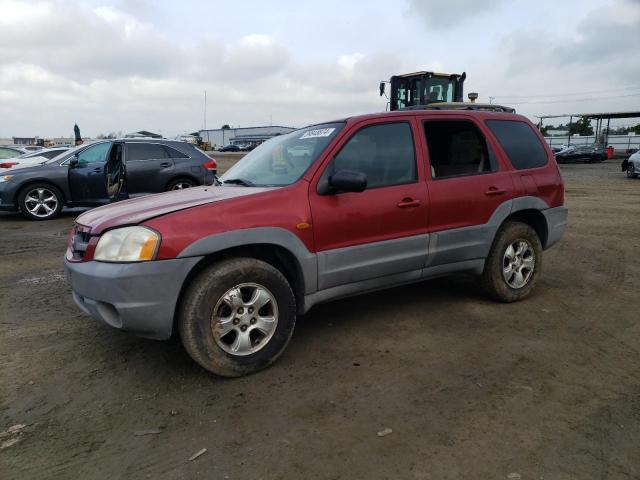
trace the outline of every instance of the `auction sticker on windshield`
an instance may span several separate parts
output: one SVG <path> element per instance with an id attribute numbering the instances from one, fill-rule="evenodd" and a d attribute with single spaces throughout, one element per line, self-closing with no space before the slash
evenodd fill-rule
<path id="1" fill-rule="evenodd" d="M 323 128 L 325 129 L 320 129 L 310 130 L 304 133 L 300 138 L 301 139 L 327 137 L 331 135 L 335 129 L 336 128 Z"/>

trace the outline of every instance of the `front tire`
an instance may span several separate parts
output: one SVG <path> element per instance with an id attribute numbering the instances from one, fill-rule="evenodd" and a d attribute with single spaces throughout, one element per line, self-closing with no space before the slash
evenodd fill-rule
<path id="1" fill-rule="evenodd" d="M 484 290 L 493 298 L 500 301 L 509 303 L 523 299 L 530 295 L 536 283 L 542 267 L 542 245 L 536 232 L 527 224 L 520 222 L 506 222 L 498 231 L 485 264 L 481 280 Z"/>
<path id="2" fill-rule="evenodd" d="M 632 179 L 637 177 L 637 175 L 635 172 L 635 168 L 633 163 L 632 162 L 628 162 L 626 171 L 627 177 Z"/>
<path id="3" fill-rule="evenodd" d="M 51 185 L 43 183 L 35 183 L 28 186 L 21 190 L 18 196 L 18 203 L 21 213 L 28 219 L 41 221 L 56 218 L 61 212 L 63 205 L 63 195 L 57 188 Z"/>
<path id="4" fill-rule="evenodd" d="M 250 258 L 235 258 L 214 263 L 198 274 L 188 286 L 178 310 L 179 329 L 183 345 L 193 359 L 210 372 L 225 377 L 238 377 L 256 372 L 270 365 L 283 353 L 293 333 L 296 319 L 296 301 L 289 283 L 281 272 L 266 262 Z"/>

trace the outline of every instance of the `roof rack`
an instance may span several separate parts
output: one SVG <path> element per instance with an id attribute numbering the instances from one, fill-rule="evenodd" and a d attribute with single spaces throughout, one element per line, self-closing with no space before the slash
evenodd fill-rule
<path id="1" fill-rule="evenodd" d="M 489 111 L 505 113 L 515 113 L 515 109 L 513 108 L 495 104 L 473 103 L 449 102 L 439 102 L 426 105 L 418 105 L 406 107 L 398 110 L 459 110 L 482 111 Z"/>

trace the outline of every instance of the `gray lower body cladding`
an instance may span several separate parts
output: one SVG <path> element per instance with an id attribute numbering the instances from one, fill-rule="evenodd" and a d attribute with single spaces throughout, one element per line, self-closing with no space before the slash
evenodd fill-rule
<path id="1" fill-rule="evenodd" d="M 206 254 L 239 244 L 250 239 L 256 243 L 271 243 L 286 248 L 296 257 L 305 280 L 304 304 L 298 309 L 305 313 L 315 304 L 342 297 L 395 286 L 458 272 L 482 273 L 483 267 L 498 228 L 512 211 L 512 204 L 506 201 L 487 224 L 396 239 L 315 253 L 309 252 L 295 236 L 280 229 L 264 228 L 234 232 L 205 239 L 176 259 L 128 264 L 114 264 L 91 261 L 77 263 L 64 261 L 74 299 L 81 309 L 98 320 L 115 328 L 132 332 L 145 337 L 159 339 L 169 338 L 173 329 L 175 308 L 183 285 L 190 271 Z M 547 240 L 544 248 L 551 247 L 562 235 L 567 225 L 567 209 L 563 207 L 540 209 L 547 222 Z"/>
<path id="2" fill-rule="evenodd" d="M 545 217 L 547 225 L 547 240 L 545 246 L 544 244 L 545 249 L 550 247 L 560 239 L 566 229 L 568 217 L 568 209 L 565 206 L 553 208 L 541 211 Z"/>

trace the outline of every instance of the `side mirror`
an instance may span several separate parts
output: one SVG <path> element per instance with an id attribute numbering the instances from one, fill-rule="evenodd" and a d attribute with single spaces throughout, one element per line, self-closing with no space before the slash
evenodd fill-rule
<path id="1" fill-rule="evenodd" d="M 341 170 L 329 177 L 329 184 L 335 192 L 361 192 L 365 190 L 367 186 L 367 178 L 364 173 L 348 170 Z"/>
<path id="2" fill-rule="evenodd" d="M 75 155 L 74 155 L 69 162 L 69 167 L 72 168 L 76 168 L 78 165 L 79 161 L 77 156 Z"/>

